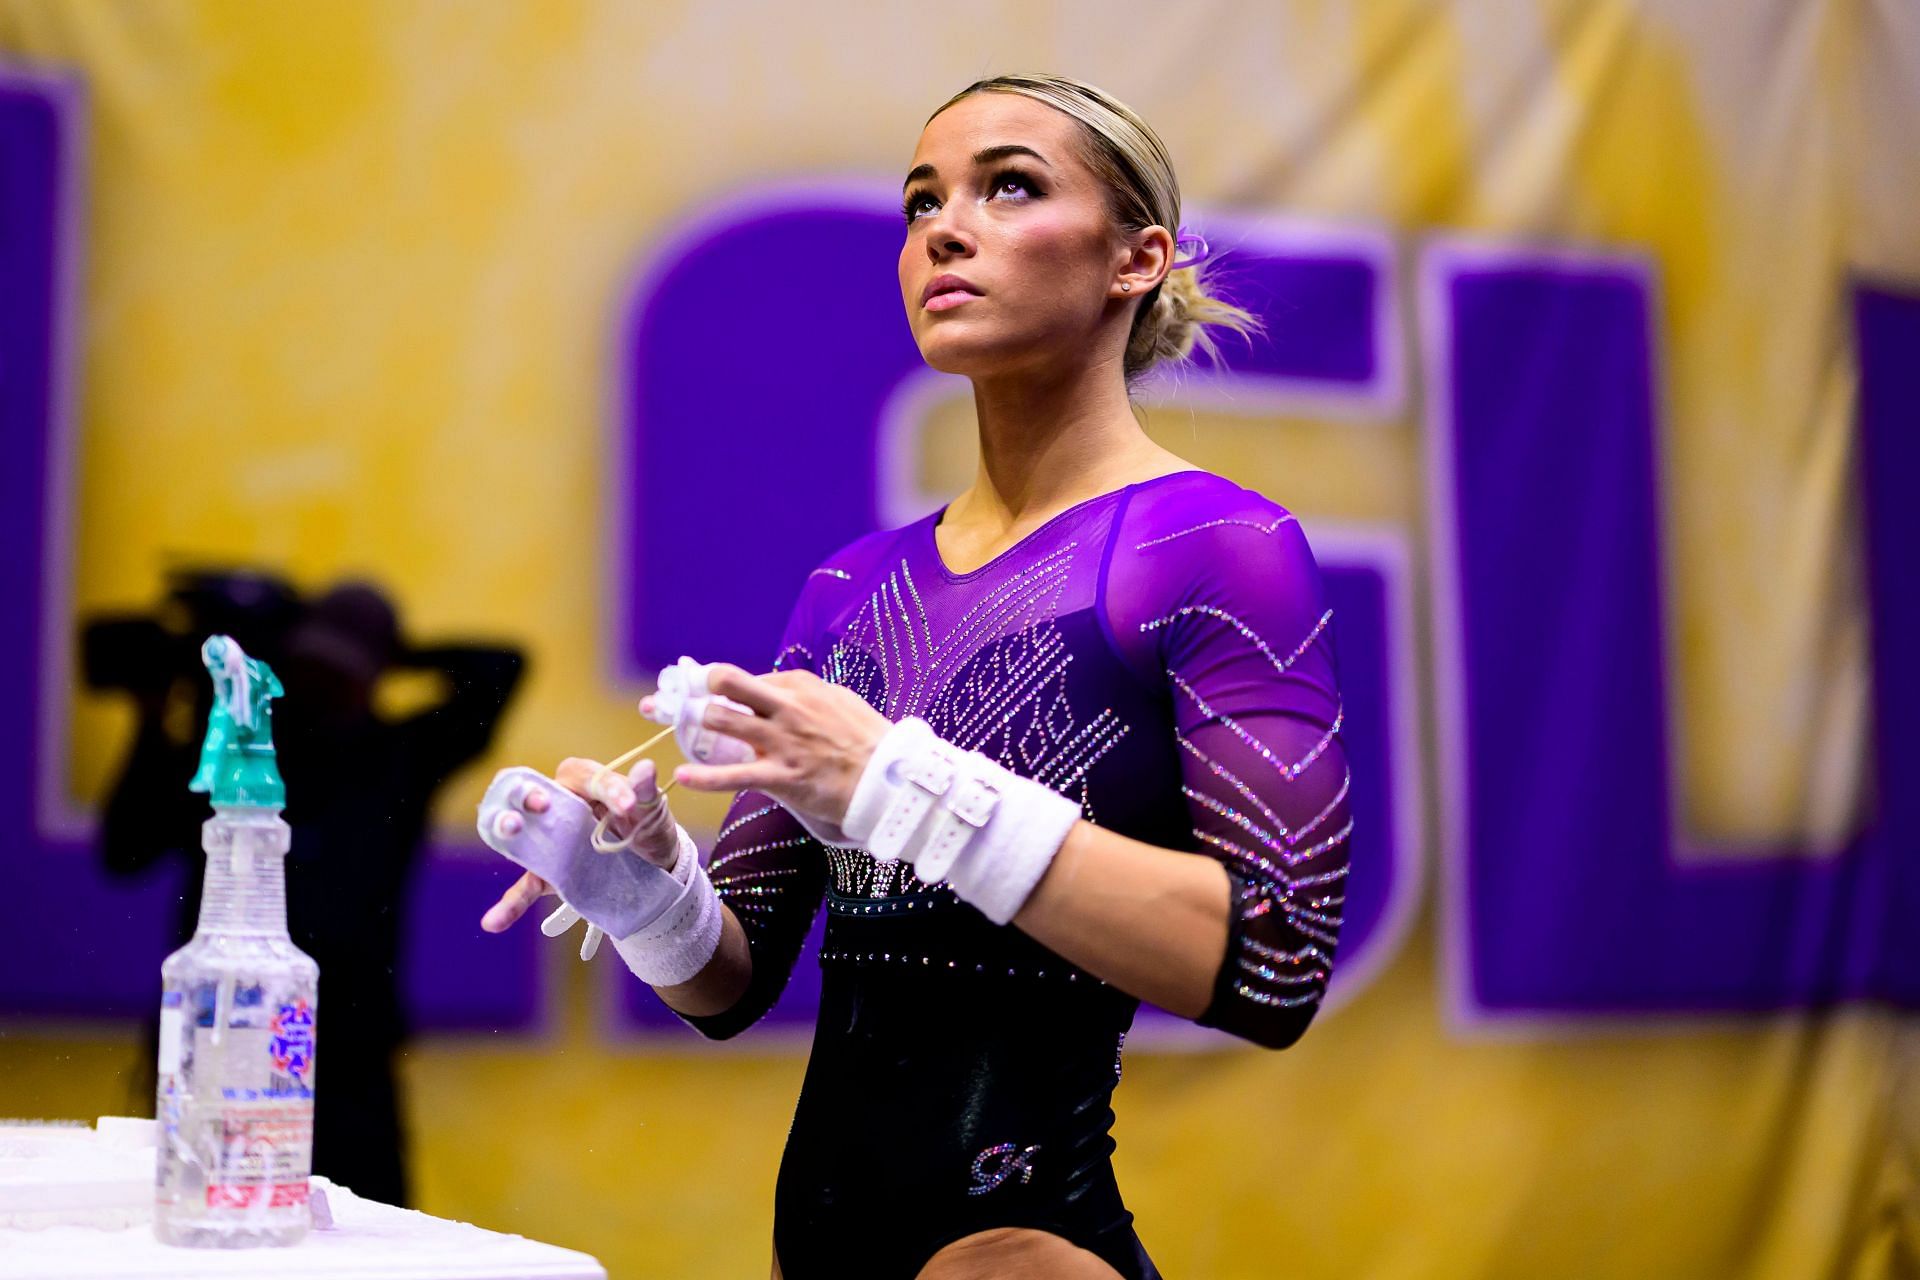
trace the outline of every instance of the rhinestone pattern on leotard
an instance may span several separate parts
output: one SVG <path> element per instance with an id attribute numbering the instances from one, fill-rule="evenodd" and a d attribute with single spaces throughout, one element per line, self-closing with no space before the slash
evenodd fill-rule
<path id="1" fill-rule="evenodd" d="M 1165 847 L 1185 846 L 1222 864 L 1233 881 L 1230 948 L 1217 989 L 1247 1006 L 1211 1014 L 1236 1031 L 1276 1010 L 1311 1011 L 1330 977 L 1345 901 L 1352 782 L 1339 741 L 1345 718 L 1331 674 L 1332 611 L 1319 596 L 1293 515 L 1212 477 L 1168 484 L 1195 499 L 1134 519 L 1098 502 L 969 575 L 945 572 L 926 523 L 858 544 L 808 575 L 815 612 L 783 638 L 776 667 L 803 667 L 855 692 L 892 719 L 918 714 L 943 738 L 1076 798 L 1087 818 Z M 819 962 L 831 969 L 968 973 L 1103 986 L 1056 956 L 970 954 L 986 936 L 950 934 L 967 910 L 944 885 L 922 883 L 907 866 L 813 840 L 765 797 L 741 798 L 722 832 L 712 864 L 713 882 L 758 947 L 777 921 L 816 909 L 822 879 L 832 922 Z M 1065 621 L 1098 616 L 1101 629 Z"/>
<path id="2" fill-rule="evenodd" d="M 1315 1012 L 1332 971 L 1345 899 L 1353 788 L 1340 738 L 1344 719 L 1333 671 L 1334 624 L 1297 520 L 1274 504 L 1217 477 L 1189 472 L 1088 501 L 972 573 L 953 575 L 939 560 L 931 519 L 853 542 L 811 573 L 777 649 L 782 667 L 802 667 L 858 693 L 893 719 L 917 713 L 943 737 L 1072 796 L 1105 830 L 1223 868 L 1229 905 L 1225 954 L 1201 1022 L 1274 1047 L 1291 1043 Z M 825 847 L 765 795 L 737 796 L 712 857 L 713 881 L 745 933 L 753 959 L 748 990 L 727 1013 L 687 1020 L 707 1035 L 730 1036 L 758 1019 L 779 997 L 822 902 L 827 904 L 817 1031 L 776 1194 L 775 1242 L 789 1268 L 833 1273 L 846 1239 L 891 1245 L 889 1273 L 913 1274 L 930 1253 L 911 1229 L 961 1205 L 1042 1212 L 1084 1246 L 1127 1215 L 1112 1182 L 1111 1100 L 1136 1002 L 1011 926 L 996 926 L 948 891 L 849 849 Z"/>
<path id="3" fill-rule="evenodd" d="M 831 683 L 848 686 L 895 721 L 912 714 L 924 718 L 940 738 L 968 750 L 978 750 L 1007 767 L 1071 796 L 1081 791 L 1089 771 L 1130 731 L 1108 707 L 1079 722 L 1067 697 L 1067 676 L 1073 660 L 1056 622 L 1060 596 L 1072 572 L 1077 541 L 1072 539 L 986 590 L 949 628 L 936 632 L 907 559 L 901 559 L 876 586 L 828 650 L 820 674 Z M 860 849 L 828 846 L 826 856 L 834 890 L 843 896 L 881 898 L 946 890 L 923 884 L 905 863 L 876 860 Z"/>

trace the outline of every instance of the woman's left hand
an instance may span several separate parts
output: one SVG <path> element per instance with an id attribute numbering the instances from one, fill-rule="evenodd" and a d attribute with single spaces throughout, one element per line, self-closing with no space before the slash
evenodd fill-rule
<path id="1" fill-rule="evenodd" d="M 702 720 L 706 727 L 744 741 L 754 749 L 757 759 L 746 763 L 718 766 L 684 763 L 672 775 L 679 784 L 700 791 L 756 790 L 766 794 L 815 827 L 838 829 L 873 750 L 892 725 L 884 715 L 852 690 L 826 682 L 807 670 L 753 675 L 732 664 L 714 663 L 708 668 L 708 689 L 753 709 L 750 716 L 719 705 L 709 705 Z"/>

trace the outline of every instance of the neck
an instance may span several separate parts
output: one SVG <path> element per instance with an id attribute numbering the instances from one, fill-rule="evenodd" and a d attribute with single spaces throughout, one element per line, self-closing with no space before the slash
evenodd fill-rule
<path id="1" fill-rule="evenodd" d="M 1133 417 L 1120 367 L 1114 358 L 1076 362 L 1049 362 L 1046 368 L 973 381 L 980 457 L 974 485 L 954 500 L 948 511 L 965 523 L 1004 530 L 1045 517 L 1084 499 L 1139 479 L 1143 469 L 1170 455 L 1153 443 Z"/>

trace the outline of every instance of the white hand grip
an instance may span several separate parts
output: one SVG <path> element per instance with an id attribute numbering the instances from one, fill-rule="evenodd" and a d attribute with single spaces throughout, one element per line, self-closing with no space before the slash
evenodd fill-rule
<path id="1" fill-rule="evenodd" d="M 651 718 L 658 723 L 674 727 L 676 742 L 687 757 L 702 764 L 719 765 L 749 762 L 756 757 L 752 747 L 743 741 L 715 731 L 701 723 L 707 706 L 716 704 L 746 715 L 754 714 L 751 709 L 731 699 L 708 692 L 707 667 L 684 655 L 676 664 L 659 671 Z"/>
<path id="2" fill-rule="evenodd" d="M 587 804 L 558 783 L 527 767 L 510 767 L 497 774 L 480 805 L 477 826 L 483 843 L 547 881 L 577 913 L 615 938 L 625 938 L 652 923 L 679 899 L 684 887 L 673 875 L 634 853 L 600 854 L 590 847 L 595 818 Z M 538 814 L 526 808 L 526 801 L 537 789 L 547 795 L 547 810 Z"/>

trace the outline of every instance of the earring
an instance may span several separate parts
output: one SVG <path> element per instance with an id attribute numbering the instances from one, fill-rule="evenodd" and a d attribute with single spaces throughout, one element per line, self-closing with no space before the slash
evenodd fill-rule
<path id="1" fill-rule="evenodd" d="M 1128 292 L 1131 288 L 1131 282 L 1123 282 L 1121 287 L 1123 292 Z"/>

